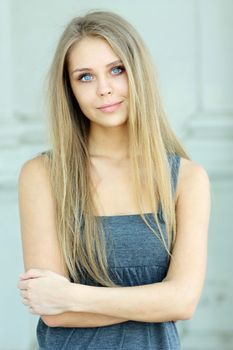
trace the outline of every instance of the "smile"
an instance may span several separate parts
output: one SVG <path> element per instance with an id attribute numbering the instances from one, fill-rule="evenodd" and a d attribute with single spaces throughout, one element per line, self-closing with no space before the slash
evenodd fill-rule
<path id="1" fill-rule="evenodd" d="M 100 107 L 98 109 L 102 111 L 103 112 L 104 112 L 108 113 L 113 112 L 118 109 L 123 101 L 122 101 L 115 103 L 111 104 L 107 104 Z"/>

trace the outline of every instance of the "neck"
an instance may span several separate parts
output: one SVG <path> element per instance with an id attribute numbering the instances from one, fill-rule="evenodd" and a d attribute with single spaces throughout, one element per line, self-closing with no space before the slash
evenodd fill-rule
<path id="1" fill-rule="evenodd" d="M 88 143 L 88 146 L 90 157 L 99 157 L 117 159 L 124 159 L 129 157 L 128 129 L 126 125 L 124 126 L 115 127 L 109 128 L 90 128 Z"/>

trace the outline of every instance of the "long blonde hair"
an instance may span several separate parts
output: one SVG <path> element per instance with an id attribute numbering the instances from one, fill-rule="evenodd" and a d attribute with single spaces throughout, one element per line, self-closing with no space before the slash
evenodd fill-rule
<path id="1" fill-rule="evenodd" d="M 98 284 L 105 286 L 115 286 L 109 275 L 108 264 L 106 254 L 106 242 L 103 228 L 99 220 L 94 215 L 95 209 L 93 201 L 93 188 L 90 176 L 90 159 L 87 146 L 89 127 L 89 120 L 83 114 L 72 92 L 68 75 L 68 67 L 69 54 L 73 46 L 85 36 L 97 37 L 105 40 L 122 61 L 126 69 L 129 87 L 129 109 L 128 124 L 130 161 L 133 177 L 133 186 L 138 210 L 145 223 L 163 243 L 169 255 L 176 235 L 175 206 L 171 183 L 171 173 L 167 155 L 177 154 L 183 157 L 189 158 L 173 133 L 166 119 L 155 82 L 153 64 L 141 38 L 133 27 L 124 19 L 114 13 L 101 11 L 88 12 L 84 17 L 76 17 L 69 23 L 61 37 L 49 72 L 48 89 L 48 97 L 50 129 L 52 148 L 49 159 L 49 168 L 56 212 L 57 231 L 61 250 L 71 279 L 75 282 L 80 282 L 82 276 L 88 276 Z M 155 221 L 158 226 L 159 231 L 154 230 L 144 215 L 140 200 L 145 184 L 149 194 L 149 198 Z M 164 239 L 158 218 L 158 211 L 160 205 L 162 211 L 168 239 Z"/>

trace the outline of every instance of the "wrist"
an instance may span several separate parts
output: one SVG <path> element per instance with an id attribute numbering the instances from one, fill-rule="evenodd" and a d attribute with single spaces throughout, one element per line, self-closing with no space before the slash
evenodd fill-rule
<path id="1" fill-rule="evenodd" d="M 87 310 L 87 304 L 89 299 L 88 295 L 89 289 L 92 287 L 84 285 L 75 283 L 70 283 L 69 290 L 69 294 L 67 299 L 68 301 L 68 310 L 66 311 L 75 312 L 86 312 Z"/>

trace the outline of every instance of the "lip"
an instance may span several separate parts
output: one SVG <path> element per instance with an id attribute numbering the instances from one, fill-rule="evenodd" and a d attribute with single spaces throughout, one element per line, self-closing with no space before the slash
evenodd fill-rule
<path id="1" fill-rule="evenodd" d="M 113 112 L 118 109 L 123 101 L 120 101 L 120 102 L 109 104 L 101 105 L 103 106 L 99 107 L 97 108 L 103 112 Z"/>

